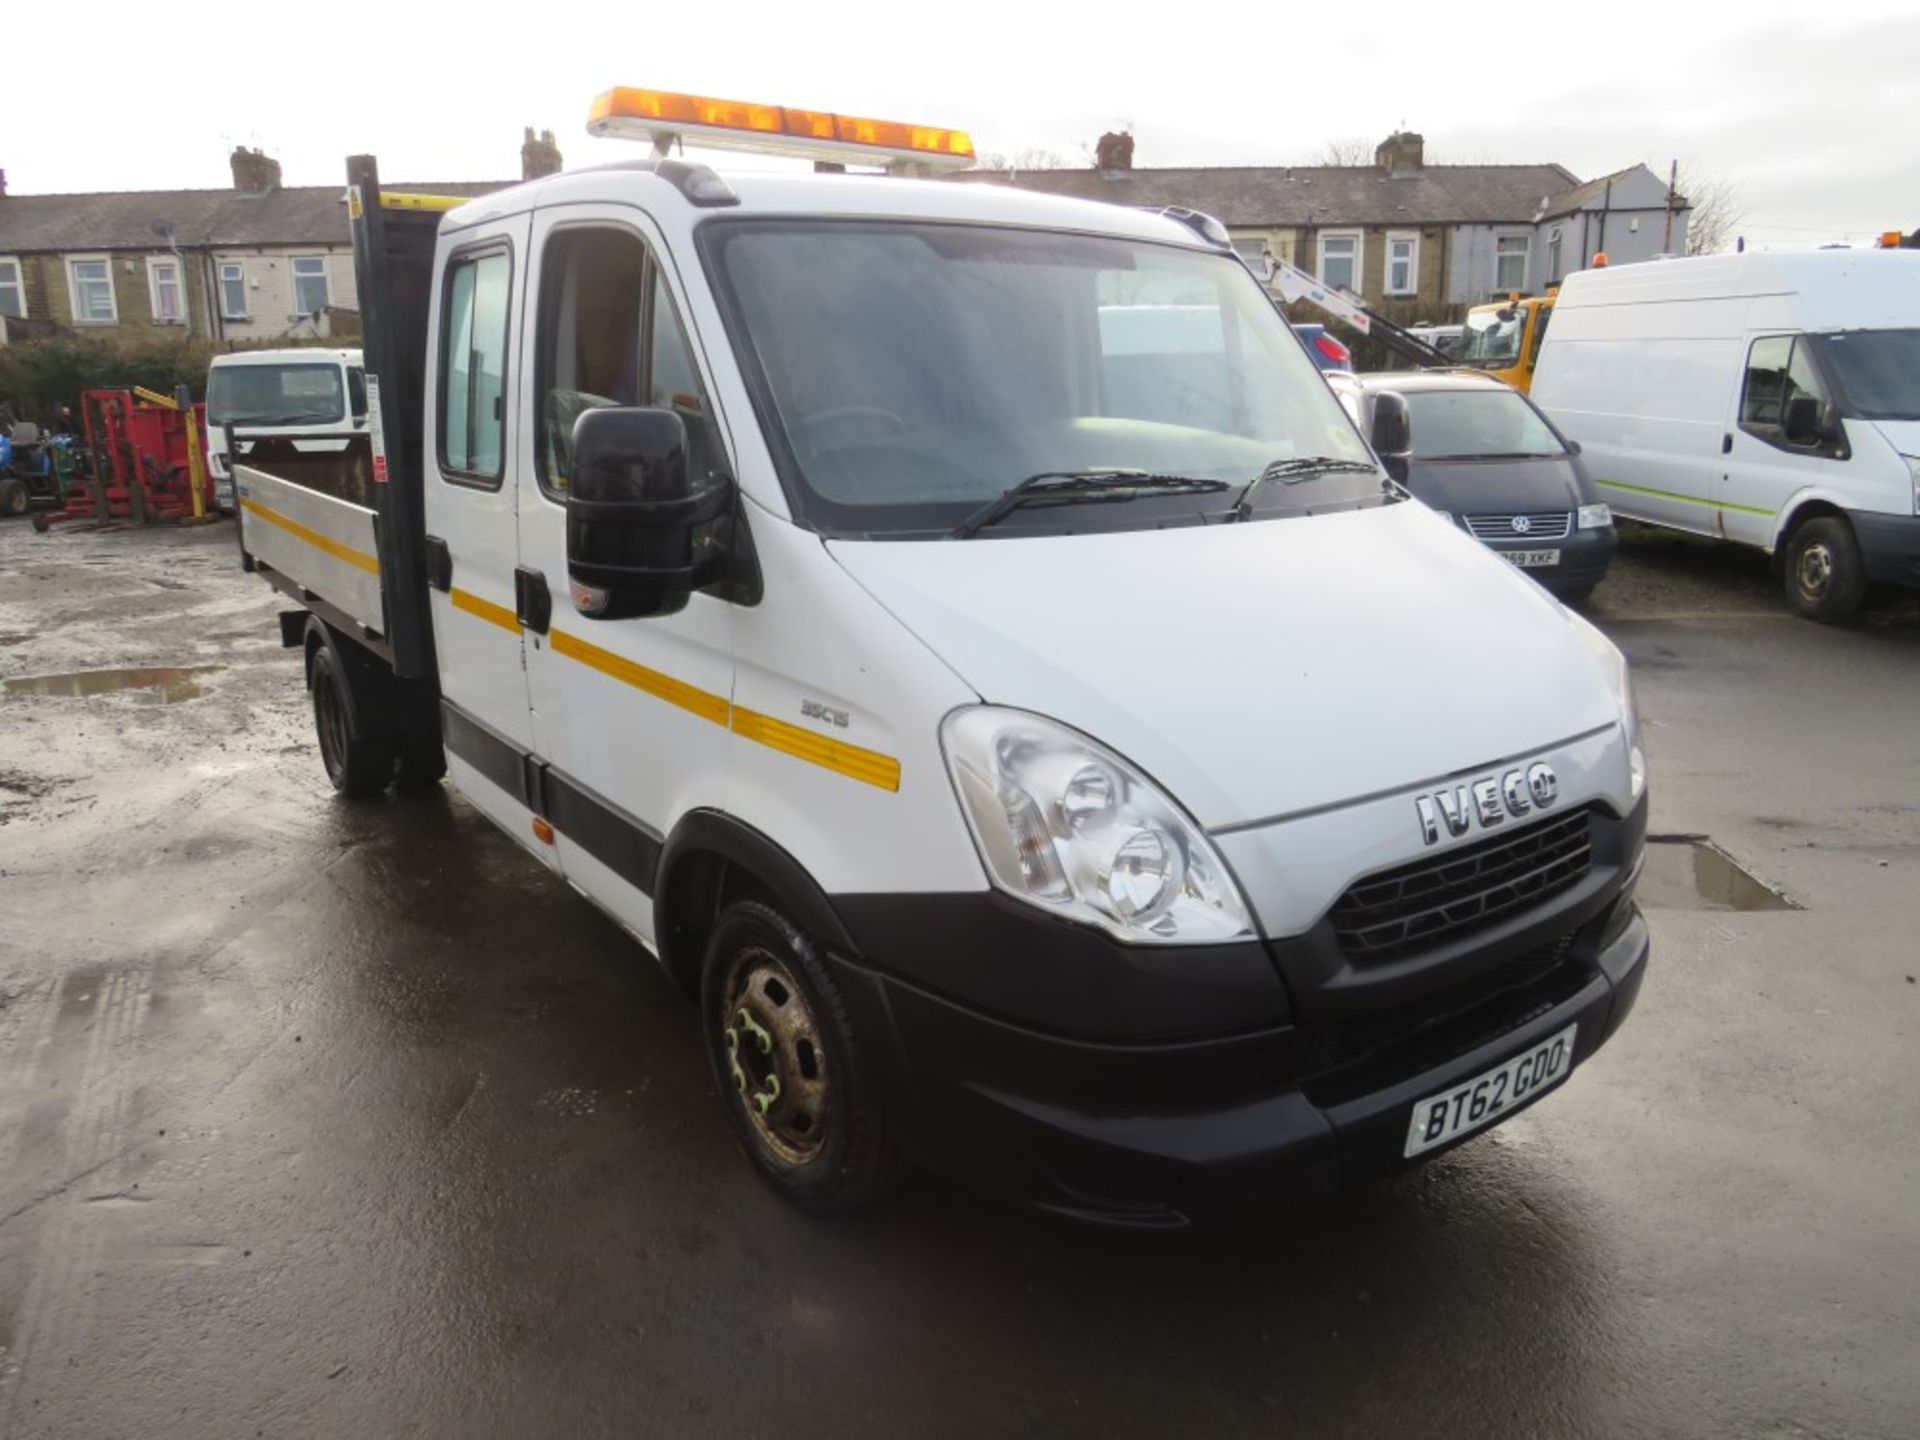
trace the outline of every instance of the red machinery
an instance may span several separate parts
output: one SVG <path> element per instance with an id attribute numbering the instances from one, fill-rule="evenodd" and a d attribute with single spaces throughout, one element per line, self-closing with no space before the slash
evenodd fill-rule
<path id="1" fill-rule="evenodd" d="M 83 425 L 92 465 L 92 479 L 73 485 L 64 510 L 45 517 L 49 523 L 88 519 L 130 519 L 138 523 L 155 523 L 214 513 L 212 481 L 200 459 L 205 453 L 205 405 L 195 404 L 186 412 L 168 397 L 140 387 L 116 390 L 89 390 L 82 394 Z M 196 508 L 192 488 L 197 480 L 201 487 L 201 502 Z"/>

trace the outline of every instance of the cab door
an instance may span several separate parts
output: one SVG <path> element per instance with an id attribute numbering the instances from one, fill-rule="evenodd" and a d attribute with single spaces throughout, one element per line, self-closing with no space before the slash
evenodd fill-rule
<path id="1" fill-rule="evenodd" d="M 450 771 L 461 793 L 549 864 L 554 863 L 547 847 L 531 842 L 533 809 L 526 761 L 533 737 L 515 581 L 519 565 L 518 490 L 511 461 L 520 435 L 513 360 L 521 353 L 518 319 L 529 219 L 523 214 L 476 229 L 445 257 L 435 281 L 423 469 L 431 606 L 443 704 L 442 720 Z"/>
<path id="2" fill-rule="evenodd" d="M 540 781 L 561 867 L 567 876 L 650 945 L 654 939 L 652 881 L 662 840 L 676 818 L 693 806 L 723 803 L 733 684 L 731 603 L 715 594 L 698 592 L 674 615 L 611 620 L 587 618 L 572 604 L 567 565 L 565 512 L 573 422 L 587 409 L 613 405 L 671 408 L 687 426 L 689 471 L 728 470 L 705 368 L 684 321 L 684 294 L 658 231 L 640 210 L 610 203 L 542 208 L 534 221 L 527 307 L 535 354 L 521 394 L 526 424 L 518 447 L 520 555 L 530 586 L 540 593 L 544 614 L 529 617 L 526 639 L 534 748 L 546 765 Z"/>
<path id="3" fill-rule="evenodd" d="M 1845 440 L 1797 444 L 1786 439 L 1784 428 L 1786 407 L 1795 396 L 1811 395 L 1825 411 L 1833 395 L 1805 338 L 1790 334 L 1762 335 L 1750 341 L 1740 389 L 1723 440 L 1723 461 L 1713 492 L 1716 527 L 1724 537 L 1763 547 L 1772 545 L 1780 513 L 1800 491 L 1814 485 L 1844 490 L 1852 468 Z"/>

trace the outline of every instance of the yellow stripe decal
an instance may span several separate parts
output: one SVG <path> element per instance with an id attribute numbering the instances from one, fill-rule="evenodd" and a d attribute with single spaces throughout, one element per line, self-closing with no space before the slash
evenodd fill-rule
<path id="1" fill-rule="evenodd" d="M 556 628 L 548 637 L 553 650 L 647 693 L 723 727 L 727 725 L 731 706 L 727 698 L 704 690 L 639 664 Z"/>
<path id="2" fill-rule="evenodd" d="M 728 699 L 639 664 L 556 628 L 548 637 L 552 650 L 720 726 L 746 739 L 826 769 L 892 792 L 900 788 L 900 762 L 892 757 L 836 740 L 813 731 L 730 704 Z"/>
<path id="3" fill-rule="evenodd" d="M 898 791 L 900 781 L 900 764 L 897 760 L 737 706 L 732 710 L 732 730 L 742 737 L 882 789 Z"/>
<path id="4" fill-rule="evenodd" d="M 484 599 L 470 592 L 454 587 L 449 590 L 449 599 L 454 608 L 470 613 L 487 622 L 516 634 L 520 633 L 521 627 L 514 611 Z"/>
<path id="5" fill-rule="evenodd" d="M 1754 515 L 1770 519 L 1778 512 L 1733 503 L 1677 494 L 1656 489 L 1596 478 L 1595 483 L 1602 487 L 1638 494 Z"/>
<path id="6" fill-rule="evenodd" d="M 446 196 L 418 193 L 382 191 L 380 196 L 382 208 L 436 211 L 448 211 L 468 203 L 474 196 Z"/>
<path id="7" fill-rule="evenodd" d="M 354 566 L 370 574 L 379 575 L 380 568 L 377 558 L 332 539 L 252 499 L 241 499 L 243 508 L 339 560 Z"/>

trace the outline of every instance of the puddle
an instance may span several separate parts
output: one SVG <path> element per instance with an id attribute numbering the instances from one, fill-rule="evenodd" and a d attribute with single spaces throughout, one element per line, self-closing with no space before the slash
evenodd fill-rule
<path id="1" fill-rule="evenodd" d="M 205 665 L 185 667 L 155 667 L 85 671 L 4 680 L 6 692 L 46 696 L 79 698 L 127 690 L 153 690 L 160 703 L 174 703 L 199 697 L 205 692 L 196 677 L 220 671 L 224 666 Z"/>
<path id="2" fill-rule="evenodd" d="M 1645 863 L 1637 894 L 1641 903 L 1648 908 L 1719 911 L 1778 911 L 1804 908 L 1763 882 L 1705 836 L 1680 836 L 1650 837 L 1645 853 Z"/>

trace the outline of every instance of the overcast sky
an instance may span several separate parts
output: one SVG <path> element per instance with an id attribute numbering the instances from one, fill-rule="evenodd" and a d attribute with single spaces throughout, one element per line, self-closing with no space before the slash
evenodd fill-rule
<path id="1" fill-rule="evenodd" d="M 336 182 L 346 153 L 372 150 L 389 180 L 516 178 L 522 125 L 552 128 L 571 166 L 633 153 L 630 143 L 588 140 L 583 129 L 590 97 L 614 83 L 965 127 L 981 151 L 1052 150 L 1081 165 L 1100 131 L 1131 125 L 1138 165 L 1313 163 L 1330 138 L 1379 138 L 1402 125 L 1422 132 L 1436 162 L 1560 162 L 1584 179 L 1643 160 L 1662 174 L 1671 159 L 1732 186 L 1749 244 L 1796 248 L 1920 225 L 1920 15 L 1908 4 L 1617 4 L 1503 6 L 1378 3 L 1341 8 L 1262 5 L 1049 6 L 1044 3 L 849 6 L 710 2 L 677 9 L 546 0 L 541 4 L 253 6 L 178 12 L 158 26 L 151 8 L 90 7 L 85 46 L 58 25 L 14 57 L 0 101 L 0 161 L 12 193 L 226 185 L 231 144 L 258 144 L 283 162 L 287 184 Z"/>

